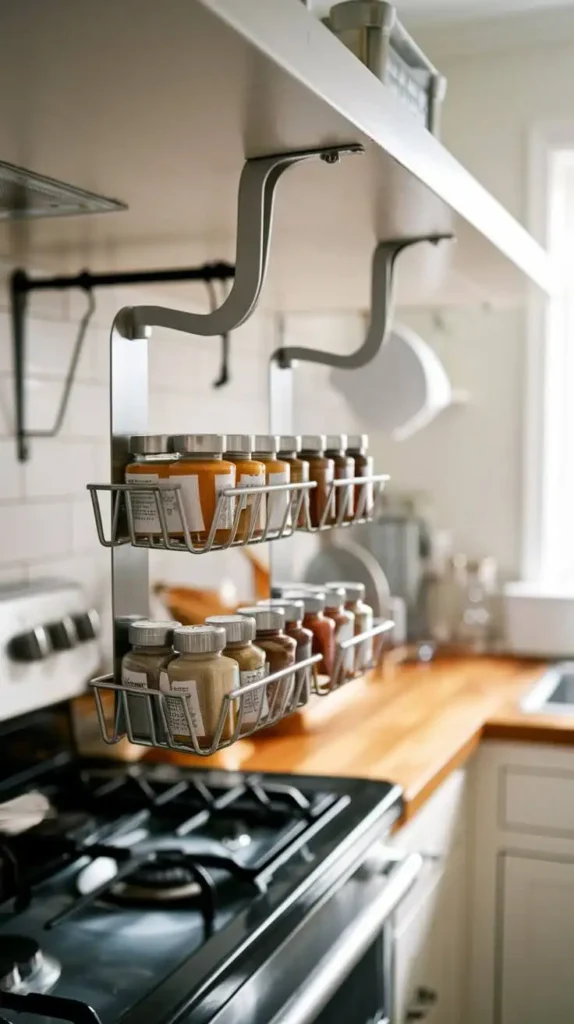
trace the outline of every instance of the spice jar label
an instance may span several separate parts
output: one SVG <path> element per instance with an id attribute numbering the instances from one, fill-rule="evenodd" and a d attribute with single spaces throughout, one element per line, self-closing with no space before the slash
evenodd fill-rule
<path id="1" fill-rule="evenodd" d="M 337 645 L 353 638 L 354 634 L 354 623 L 351 621 L 340 626 L 336 636 Z M 355 648 L 350 646 L 344 654 L 342 659 L 345 667 L 345 672 L 352 673 L 354 668 L 355 654 Z M 338 652 L 334 665 L 340 664 L 340 656 Z"/>
<path id="2" fill-rule="evenodd" d="M 285 516 L 285 513 L 289 503 L 289 491 L 277 493 L 272 493 L 268 495 L 268 507 L 267 511 L 268 527 L 269 531 L 276 531 L 282 528 Z M 276 485 L 288 484 L 289 480 L 289 472 L 276 472 L 269 474 L 268 479 L 269 484 Z"/>
<path id="3" fill-rule="evenodd" d="M 135 533 L 161 533 L 161 526 L 157 510 L 156 500 L 153 491 L 144 491 L 140 493 L 135 490 L 130 493 L 131 506 Z M 154 484 L 158 482 L 159 474 L 126 473 L 126 483 L 147 483 Z"/>
<path id="4" fill-rule="evenodd" d="M 197 690 L 197 683 L 193 680 L 182 680 L 170 682 L 167 673 L 162 672 L 160 679 L 160 690 L 168 695 L 165 699 L 166 716 L 172 735 L 179 735 L 190 736 L 190 730 L 183 706 L 182 697 L 185 698 L 193 726 L 196 738 L 202 739 L 205 735 L 205 727 Z M 169 696 L 169 694 L 177 694 L 180 696 Z"/>
<path id="5" fill-rule="evenodd" d="M 205 527 L 200 500 L 199 479 L 197 475 L 176 475 L 169 477 L 173 482 L 181 486 L 181 498 L 189 531 L 192 532 L 203 531 Z M 175 497 L 173 505 L 166 510 L 167 525 L 171 531 L 182 532 L 183 528 Z"/>
<path id="6" fill-rule="evenodd" d="M 249 692 L 241 697 L 241 705 L 243 709 L 242 725 L 253 725 L 258 722 L 263 722 L 267 716 L 269 711 L 266 689 L 266 687 L 262 687 Z M 258 681 L 264 679 L 267 673 L 265 666 L 252 670 L 248 670 L 240 672 L 240 685 L 244 686 Z"/>
<path id="7" fill-rule="evenodd" d="M 218 525 L 218 529 L 231 529 L 233 525 L 236 503 L 236 499 L 232 497 L 224 500 L 222 509 L 219 514 Z M 235 482 L 233 474 L 219 474 L 214 477 L 215 485 L 216 500 L 218 500 L 222 492 L 226 489 L 235 487 Z"/>
<path id="8" fill-rule="evenodd" d="M 240 478 L 238 482 L 238 486 L 247 488 L 265 486 L 265 478 L 264 474 L 260 475 L 254 474 L 241 474 Z M 261 495 L 260 500 L 257 528 L 263 528 L 265 519 L 266 495 Z M 257 502 L 257 496 L 247 497 L 246 507 L 250 508 Z"/>
<path id="9" fill-rule="evenodd" d="M 122 672 L 122 685 L 135 689 L 142 689 L 147 688 L 147 673 L 138 671 L 123 667 Z"/>

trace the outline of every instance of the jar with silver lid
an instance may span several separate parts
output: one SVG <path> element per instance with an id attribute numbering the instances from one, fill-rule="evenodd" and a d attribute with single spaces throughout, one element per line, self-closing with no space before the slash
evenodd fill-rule
<path id="1" fill-rule="evenodd" d="M 226 644 L 223 654 L 237 662 L 239 669 L 241 687 L 262 681 L 266 674 L 266 653 L 253 643 L 256 633 L 255 619 L 241 615 L 213 615 L 206 618 L 206 624 L 224 628 L 226 635 Z M 237 704 L 237 713 L 241 720 L 241 732 L 265 722 L 269 710 L 265 686 L 261 686 L 250 691 L 241 697 Z"/>
<path id="2" fill-rule="evenodd" d="M 256 644 L 265 652 L 267 665 L 267 674 L 270 675 L 294 665 L 296 661 L 296 641 L 284 633 L 285 625 L 285 615 L 282 608 L 272 608 L 257 606 L 251 606 L 238 609 L 238 614 L 254 619 L 256 628 Z M 271 718 L 273 718 L 287 707 L 293 691 L 294 679 L 293 675 L 286 675 L 282 680 L 267 685 L 267 696 Z"/>
<path id="3" fill-rule="evenodd" d="M 124 655 L 121 664 L 121 681 L 123 686 L 131 690 L 161 690 L 160 680 L 173 656 L 172 644 L 174 632 L 181 624 L 176 621 L 155 621 L 142 619 L 130 622 L 128 629 L 129 641 L 132 649 Z M 150 726 L 150 714 L 152 714 L 156 734 L 161 742 L 166 739 L 157 699 L 129 695 L 127 699 L 128 710 L 134 738 L 140 741 L 152 742 L 152 732 Z"/>
<path id="4" fill-rule="evenodd" d="M 226 440 L 225 459 L 234 464 L 236 471 L 236 486 L 243 488 L 254 488 L 264 486 L 266 482 L 266 468 L 263 462 L 252 458 L 254 439 L 253 435 L 228 434 Z M 238 540 L 252 539 L 261 536 L 265 521 L 266 511 L 266 494 L 249 497 L 241 496 L 240 500 L 242 505 L 235 537 Z"/>
<path id="5" fill-rule="evenodd" d="M 309 483 L 309 463 L 298 457 L 298 453 L 301 443 L 301 438 L 297 435 L 280 435 L 278 439 L 278 450 L 279 458 L 289 465 L 291 483 Z M 309 498 L 305 498 L 302 505 L 297 524 L 300 528 L 306 525 L 305 503 Z M 296 504 L 296 496 L 293 496 L 292 502 Z"/>
<path id="6" fill-rule="evenodd" d="M 217 742 L 231 739 L 234 727 L 234 714 L 233 701 L 225 702 L 224 697 L 239 687 L 239 669 L 236 661 L 222 654 L 226 644 L 226 629 L 210 625 L 181 627 L 174 632 L 173 645 L 176 656 L 169 663 L 166 675 L 162 676 L 161 689 L 166 695 L 165 705 L 170 732 L 175 741 L 182 744 L 190 744 L 191 735 L 190 724 L 183 705 L 184 701 L 198 746 L 208 749 L 215 740 L 223 707 L 227 705 L 227 713 Z"/>
<path id="7" fill-rule="evenodd" d="M 355 469 L 355 460 L 346 453 L 347 443 L 347 435 L 343 434 L 327 435 L 326 440 L 325 455 L 333 460 L 335 468 L 335 480 L 348 480 L 353 478 Z M 352 521 L 354 516 L 354 485 L 348 485 L 336 488 L 336 512 L 337 522 Z"/>
<path id="8" fill-rule="evenodd" d="M 289 483 L 291 479 L 289 465 L 287 461 L 278 456 L 279 436 L 275 435 L 254 435 L 253 457 L 265 465 L 266 485 L 284 485 Z M 271 492 L 267 497 L 267 522 L 268 532 L 272 533 L 280 530 L 287 525 L 287 512 L 289 504 L 289 494 L 286 488 L 283 492 Z"/>
<path id="9" fill-rule="evenodd" d="M 365 601 L 366 588 L 363 583 L 347 581 L 335 581 L 326 585 L 326 589 L 344 590 L 345 596 L 345 608 L 354 614 L 355 620 L 354 630 L 355 636 L 368 631 L 373 628 L 373 610 Z M 370 667 L 373 659 L 373 638 L 367 638 L 355 647 L 355 671 L 364 671 Z"/>
<path id="10" fill-rule="evenodd" d="M 180 485 L 182 501 L 191 542 L 201 545 L 206 542 L 213 524 L 220 497 L 223 491 L 236 486 L 236 466 L 224 457 L 227 442 L 225 435 L 209 434 L 173 435 L 170 439 L 171 449 L 180 457 L 171 465 L 170 480 Z M 234 520 L 235 498 L 229 497 L 223 500 L 213 540 L 217 544 L 223 544 L 228 540 Z M 177 509 L 170 525 L 170 536 L 182 537 L 184 532 Z"/>
<path id="11" fill-rule="evenodd" d="M 130 484 L 156 484 L 162 480 L 169 480 L 170 468 L 176 457 L 170 450 L 168 435 L 136 435 L 129 438 L 129 450 L 133 458 L 125 468 L 125 483 Z M 162 530 L 154 492 L 143 489 L 140 493 L 135 489 L 129 492 L 135 537 L 143 537 L 162 534 Z M 173 503 L 173 495 L 168 494 L 162 495 L 163 506 L 166 513 Z"/>
<path id="12" fill-rule="evenodd" d="M 309 518 L 311 527 L 318 527 L 332 524 L 335 519 L 335 506 L 333 488 L 333 483 L 335 476 L 335 467 L 333 459 L 325 455 L 326 435 L 302 435 L 299 457 L 308 464 L 310 481 L 315 481 L 316 487 L 309 492 Z"/>

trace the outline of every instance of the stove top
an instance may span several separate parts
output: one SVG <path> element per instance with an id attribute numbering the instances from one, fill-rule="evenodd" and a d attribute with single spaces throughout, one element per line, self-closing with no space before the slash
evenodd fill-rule
<path id="1" fill-rule="evenodd" d="M 52 1024 L 57 1020 L 110 1024 L 140 1024 L 143 1019 L 159 1024 L 210 1020 L 206 1012 L 230 998 L 249 974 L 344 873 L 352 869 L 383 829 L 388 829 L 401 811 L 398 789 L 386 783 L 273 775 L 251 775 L 167 767 L 148 768 L 100 767 L 75 761 L 52 767 L 26 787 L 41 792 L 50 806 L 46 819 L 21 834 L 0 836 L 0 1019 L 19 1024 Z M 0 798 L 7 800 L 22 792 L 22 783 L 12 791 L 4 785 Z"/>

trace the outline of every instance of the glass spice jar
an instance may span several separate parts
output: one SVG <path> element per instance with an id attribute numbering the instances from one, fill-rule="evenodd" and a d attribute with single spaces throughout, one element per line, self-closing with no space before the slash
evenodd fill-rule
<path id="1" fill-rule="evenodd" d="M 266 479 L 266 485 L 281 485 L 290 483 L 290 467 L 286 461 L 278 457 L 278 449 L 279 439 L 277 435 L 254 435 L 253 457 L 265 465 Z M 283 492 L 271 493 L 267 495 L 267 528 L 268 534 L 282 530 L 289 523 L 287 514 L 290 498 L 289 494 L 287 490 Z"/>
<path id="2" fill-rule="evenodd" d="M 341 682 L 345 679 L 352 677 L 354 672 L 355 652 L 353 646 L 343 652 L 339 645 L 353 638 L 355 627 L 355 614 L 345 608 L 346 593 L 343 588 L 332 588 L 325 591 L 325 615 L 335 623 L 335 641 L 337 646 L 336 663 L 335 670 L 338 677 L 337 682 Z"/>
<path id="3" fill-rule="evenodd" d="M 326 585 L 326 589 L 330 590 L 343 588 L 345 595 L 345 608 L 354 614 L 355 618 L 354 632 L 356 636 L 373 628 L 373 610 L 364 600 L 366 592 L 365 585 L 359 582 L 335 581 Z M 364 671 L 371 667 L 373 656 L 373 639 L 370 637 L 355 646 L 354 671 Z"/>
<path id="4" fill-rule="evenodd" d="M 309 463 L 297 457 L 297 452 L 300 446 L 301 438 L 295 435 L 279 435 L 279 457 L 288 464 L 290 471 L 290 483 L 309 483 Z M 304 527 L 306 522 L 305 509 L 306 498 L 303 498 L 298 519 L 297 526 Z M 296 492 L 291 496 L 292 509 L 296 507 L 300 493 Z"/>
<path id="5" fill-rule="evenodd" d="M 125 480 L 127 484 L 136 483 L 141 484 L 145 483 L 156 484 L 161 480 L 168 480 L 175 456 L 169 449 L 169 439 L 167 435 L 136 435 L 129 438 L 129 450 L 134 459 L 125 468 Z M 163 534 L 155 497 L 153 492 L 144 490 L 140 493 L 134 489 L 130 494 L 129 499 L 131 506 L 134 533 L 137 538 Z M 162 497 L 164 508 L 168 508 L 173 495 L 169 493 Z"/>
<path id="6" fill-rule="evenodd" d="M 309 514 L 310 526 L 315 527 L 330 524 L 334 521 L 334 497 L 332 484 L 334 479 L 335 471 L 334 460 L 325 456 L 325 449 L 326 439 L 325 435 L 303 435 L 301 439 L 300 458 L 309 464 L 309 478 L 318 485 L 309 492 Z"/>
<path id="7" fill-rule="evenodd" d="M 210 434 L 173 435 L 170 439 L 170 445 L 179 458 L 170 468 L 170 480 L 181 485 L 181 497 L 192 544 L 203 545 L 207 541 L 215 516 L 219 497 L 224 489 L 236 487 L 236 466 L 222 457 L 227 443 L 224 435 Z M 216 544 L 225 544 L 229 539 L 235 511 L 235 498 L 224 500 L 213 539 Z M 174 499 L 168 522 L 170 526 L 169 537 L 183 538 L 183 525 Z"/>
<path id="8" fill-rule="evenodd" d="M 335 625 L 332 619 L 325 616 L 325 591 L 299 591 L 295 589 L 285 594 L 285 599 L 295 599 L 303 602 L 304 610 L 303 627 L 311 631 L 313 635 L 312 654 L 322 654 L 322 661 L 318 663 L 318 672 L 331 676 L 334 667 L 335 657 Z"/>
<path id="9" fill-rule="evenodd" d="M 284 632 L 285 616 L 282 608 L 265 608 L 257 605 L 237 609 L 239 614 L 254 619 L 256 626 L 256 644 L 265 652 L 269 676 L 296 663 L 296 641 Z M 287 708 L 292 694 L 294 681 L 293 675 L 287 675 L 283 679 L 267 685 L 267 697 L 269 704 L 269 714 L 272 720 Z"/>
<path id="10" fill-rule="evenodd" d="M 172 645 L 174 632 L 181 624 L 176 621 L 153 621 L 140 619 L 129 623 L 128 633 L 131 650 L 122 657 L 121 668 L 121 681 L 123 686 L 132 690 L 141 690 L 145 689 L 160 690 L 160 677 L 174 656 Z M 136 696 L 126 696 L 127 707 L 134 739 L 151 742 L 153 738 L 150 723 L 151 714 L 156 735 L 160 742 L 165 740 L 165 731 L 163 727 L 161 714 L 156 699 Z"/>
<path id="11" fill-rule="evenodd" d="M 372 456 L 368 455 L 369 438 L 367 434 L 348 435 L 346 454 L 354 459 L 354 469 L 353 476 L 357 477 L 364 476 L 368 477 L 374 474 L 374 461 Z M 355 513 L 358 518 L 371 518 L 374 511 L 374 495 L 372 482 L 361 485 L 355 485 Z"/>
<path id="12" fill-rule="evenodd" d="M 236 486 L 246 488 L 265 486 L 266 481 L 266 468 L 264 463 L 251 457 L 253 446 L 253 435 L 227 434 L 226 443 L 225 459 L 234 464 L 236 468 Z M 266 498 L 265 494 L 251 497 L 236 499 L 244 502 L 245 506 L 240 512 L 238 526 L 235 537 L 236 540 L 244 540 L 249 537 L 254 538 L 261 536 L 265 520 Z"/>
<path id="13" fill-rule="evenodd" d="M 296 641 L 296 664 L 310 658 L 313 652 L 312 647 L 313 635 L 311 631 L 303 626 L 304 612 L 304 604 L 302 600 L 293 598 L 271 598 L 257 602 L 260 607 L 280 608 L 284 611 L 285 619 L 285 634 Z M 312 668 L 304 670 L 305 676 L 298 695 L 299 702 L 306 703 L 311 693 L 311 678 Z M 302 681 L 298 678 L 296 682 L 296 687 Z"/>
<path id="14" fill-rule="evenodd" d="M 355 459 L 346 454 L 347 442 L 347 435 L 343 434 L 327 435 L 326 442 L 325 455 L 333 460 L 335 468 L 335 480 L 351 480 L 355 474 Z M 349 485 L 336 488 L 336 522 L 352 521 L 354 517 L 354 485 Z"/>
<path id="15" fill-rule="evenodd" d="M 240 686 L 246 686 L 264 679 L 266 675 L 266 655 L 263 649 L 253 643 L 256 632 L 256 624 L 254 619 L 241 615 L 213 615 L 205 619 L 207 625 L 223 628 L 226 634 L 226 645 L 223 652 L 224 656 L 231 658 L 237 662 L 239 668 Z M 242 696 L 236 704 L 236 719 L 241 715 L 240 735 L 265 721 L 269 711 L 266 688 L 261 686 Z"/>
<path id="16" fill-rule="evenodd" d="M 191 734 L 181 698 L 185 699 L 198 745 L 203 748 L 210 748 L 216 736 L 225 695 L 238 688 L 239 682 L 239 668 L 236 660 L 221 655 L 226 643 L 225 629 L 212 626 L 184 626 L 174 631 L 173 645 L 176 656 L 169 663 L 160 683 L 160 688 L 167 694 L 165 702 L 168 723 L 175 742 L 190 745 Z M 224 741 L 232 738 L 234 726 L 233 703 L 229 701 L 228 710 L 219 740 Z"/>

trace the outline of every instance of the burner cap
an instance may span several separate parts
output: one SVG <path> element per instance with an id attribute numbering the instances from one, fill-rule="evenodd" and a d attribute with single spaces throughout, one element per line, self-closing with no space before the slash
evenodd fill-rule
<path id="1" fill-rule="evenodd" d="M 42 956 L 40 945 L 36 940 L 25 936 L 8 934 L 0 936 L 0 987 L 2 987 L 2 979 L 13 972 L 16 967 L 22 979 L 28 977 L 41 966 Z"/>
<path id="2" fill-rule="evenodd" d="M 180 857 L 176 858 L 166 853 L 159 855 L 153 859 L 137 866 L 127 878 L 113 886 L 111 894 L 114 898 L 131 902 L 169 902 L 198 896 L 201 890 L 191 870 Z"/>

